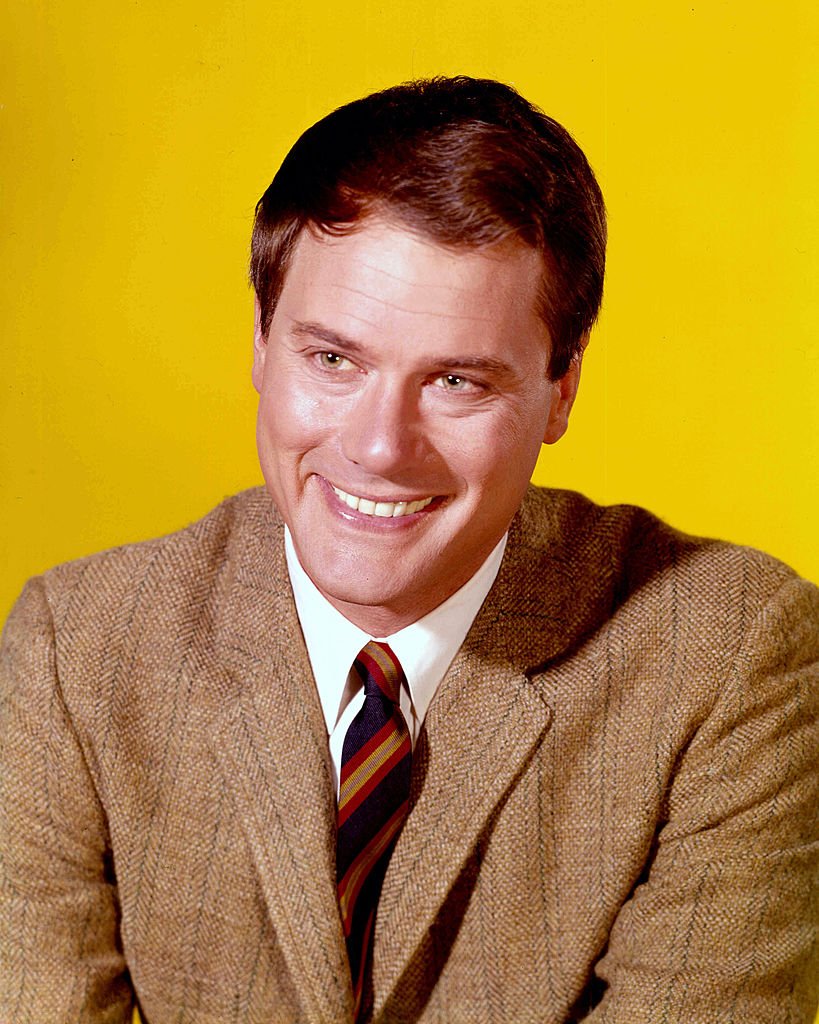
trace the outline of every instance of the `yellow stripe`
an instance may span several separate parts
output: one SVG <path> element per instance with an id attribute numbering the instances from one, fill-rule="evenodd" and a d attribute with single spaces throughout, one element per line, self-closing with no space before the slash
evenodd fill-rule
<path id="1" fill-rule="evenodd" d="M 403 818 L 397 814 L 393 819 L 391 828 L 384 828 L 365 849 L 361 851 L 343 878 L 339 888 L 343 888 L 343 892 L 340 896 L 339 901 L 342 918 L 347 921 L 348 913 L 354 909 L 350 905 L 350 897 L 352 893 L 358 891 L 358 881 L 363 873 L 368 874 L 372 866 L 379 858 L 403 823 Z"/>
<path id="2" fill-rule="evenodd" d="M 381 646 L 374 642 L 366 645 L 365 649 L 381 669 L 392 698 L 396 700 L 400 692 L 401 679 L 397 664 Z"/>
<path id="3" fill-rule="evenodd" d="M 347 802 L 355 796 L 358 791 L 400 746 L 405 738 L 397 727 L 369 756 L 351 775 L 344 779 L 340 787 L 339 802 L 339 810 L 343 809 Z"/>
<path id="4" fill-rule="evenodd" d="M 386 677 L 395 676 L 397 675 L 394 661 L 389 656 L 386 650 L 377 644 L 368 647 L 368 652 L 373 659 L 379 666 Z"/>

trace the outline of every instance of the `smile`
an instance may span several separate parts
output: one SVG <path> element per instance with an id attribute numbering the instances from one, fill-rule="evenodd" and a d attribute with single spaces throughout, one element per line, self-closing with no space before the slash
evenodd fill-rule
<path id="1" fill-rule="evenodd" d="M 384 518 L 395 518 L 414 514 L 429 505 L 435 499 L 431 497 L 410 501 L 376 501 L 350 494 L 331 484 L 334 493 L 350 508 L 363 514 Z"/>

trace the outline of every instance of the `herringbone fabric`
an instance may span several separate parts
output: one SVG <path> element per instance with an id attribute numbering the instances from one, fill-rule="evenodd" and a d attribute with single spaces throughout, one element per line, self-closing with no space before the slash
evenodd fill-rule
<path id="1" fill-rule="evenodd" d="M 348 728 L 343 747 L 338 811 L 337 878 L 339 904 L 352 977 L 356 1018 L 360 1016 L 368 956 L 371 947 L 373 923 L 385 872 L 394 845 L 407 813 L 410 784 L 411 746 L 408 729 L 398 704 L 404 676 L 398 659 L 387 644 L 371 641 L 361 651 L 352 668 L 363 684 L 365 698 L 363 706 Z"/>
<path id="2" fill-rule="evenodd" d="M 428 711 L 413 751 L 411 810 L 397 840 L 379 898 L 372 957 L 372 1024 L 812 1024 L 819 991 L 816 883 L 819 866 L 819 590 L 760 552 L 683 536 L 635 507 L 600 508 L 571 492 L 531 489 L 513 524 L 499 575 Z M 0 1020 L 23 1024 L 127 1024 L 135 996 L 149 1024 L 353 1024 L 354 1001 L 336 890 L 336 794 L 325 721 L 287 577 L 283 522 L 263 490 L 237 495 L 182 532 L 61 566 L 30 582 L 5 628 L 0 663 Z"/>

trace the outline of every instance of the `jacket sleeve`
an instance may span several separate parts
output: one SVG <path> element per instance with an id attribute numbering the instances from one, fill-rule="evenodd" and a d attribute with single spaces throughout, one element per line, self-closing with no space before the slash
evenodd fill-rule
<path id="1" fill-rule="evenodd" d="M 745 640 L 720 688 L 717 700 L 678 757 L 649 866 L 617 918 L 597 973 L 606 987 L 602 1001 L 582 1019 L 589 1024 L 811 1024 L 816 1013 L 819 978 L 817 922 L 817 870 L 819 866 L 819 591 L 808 582 L 790 579 L 773 596 L 745 630 Z"/>
<path id="2" fill-rule="evenodd" d="M 6 624 L 0 654 L 0 1020 L 25 1024 L 61 1024 L 75 1020 L 97 1024 L 130 1021 L 133 997 L 119 938 L 119 911 L 105 817 L 84 753 L 60 691 L 53 624 L 42 580 L 36 579 L 28 583 Z"/>

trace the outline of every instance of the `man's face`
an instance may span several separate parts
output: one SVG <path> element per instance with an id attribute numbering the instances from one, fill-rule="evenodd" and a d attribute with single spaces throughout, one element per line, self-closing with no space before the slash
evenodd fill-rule
<path id="1" fill-rule="evenodd" d="M 301 564 L 320 591 L 340 612 L 374 636 L 388 635 L 436 607 L 470 578 L 505 532 L 522 499 L 542 441 L 553 442 L 563 434 L 576 389 L 579 365 L 556 383 L 546 377 L 550 343 L 535 309 L 542 266 L 538 253 L 512 242 L 482 251 L 445 249 L 387 220 L 369 219 L 342 237 L 301 233 L 266 339 L 257 322 L 253 382 L 260 395 L 257 436 L 260 459 L 267 486 L 291 532 Z"/>

